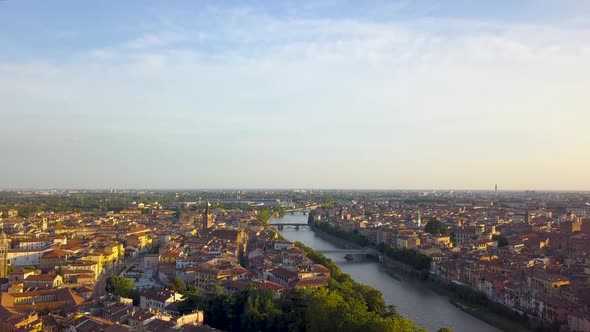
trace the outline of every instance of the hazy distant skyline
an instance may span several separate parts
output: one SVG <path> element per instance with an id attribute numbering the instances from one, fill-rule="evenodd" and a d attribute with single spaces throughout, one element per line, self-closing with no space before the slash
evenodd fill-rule
<path id="1" fill-rule="evenodd" d="M 590 190 L 590 2 L 586 1 L 311 1 L 277 2 L 203 1 L 7 1 L 0 2 L 0 188 L 225 188 L 470 189 L 517 189 Z"/>

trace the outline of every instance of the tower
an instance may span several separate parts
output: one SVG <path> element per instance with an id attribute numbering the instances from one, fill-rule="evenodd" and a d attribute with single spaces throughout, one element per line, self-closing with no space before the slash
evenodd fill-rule
<path id="1" fill-rule="evenodd" d="M 8 239 L 6 234 L 3 230 L 3 229 L 4 228 L 0 229 L 0 278 L 7 278 L 8 276 L 7 270 L 8 266 L 7 252 L 8 250 Z"/>
<path id="2" fill-rule="evenodd" d="M 421 227 L 421 213 L 422 212 L 418 211 L 418 215 L 417 226 L 420 227 Z"/>
<path id="3" fill-rule="evenodd" d="M 211 203 L 207 202 L 204 215 L 203 214 L 202 223 L 202 228 L 205 230 L 209 229 L 212 225 L 213 220 L 213 216 L 210 212 L 209 208 Z"/>
<path id="4" fill-rule="evenodd" d="M 497 190 L 498 188 L 496 183 L 495 188 L 495 196 L 497 196 Z"/>

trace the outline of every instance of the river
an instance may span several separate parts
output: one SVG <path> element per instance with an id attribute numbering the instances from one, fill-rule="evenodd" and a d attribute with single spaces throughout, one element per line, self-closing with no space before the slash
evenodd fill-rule
<path id="1" fill-rule="evenodd" d="M 500 330 L 463 312 L 451 304 L 446 297 L 437 294 L 421 283 L 408 277 L 397 280 L 386 273 L 382 265 L 376 261 L 356 256 L 353 261 L 348 261 L 340 254 L 325 254 L 331 259 L 345 272 L 358 282 L 369 285 L 381 291 L 387 304 L 396 306 L 398 312 L 418 325 L 431 331 L 436 331 L 442 327 L 449 327 L 455 332 L 496 332 Z M 338 246 L 320 237 L 307 227 L 301 227 L 298 231 L 293 227 L 288 226 L 279 232 L 287 239 L 294 242 L 298 241 L 318 251 L 340 249 Z M 307 216 L 299 214 L 289 215 L 279 218 L 273 219 L 272 223 L 302 223 L 307 222 Z"/>

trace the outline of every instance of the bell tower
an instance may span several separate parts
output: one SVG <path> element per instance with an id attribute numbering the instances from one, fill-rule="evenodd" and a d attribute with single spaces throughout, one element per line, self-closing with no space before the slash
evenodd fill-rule
<path id="1" fill-rule="evenodd" d="M 7 236 L 2 227 L 2 229 L 0 229 L 0 278 L 7 278 L 8 276 L 7 270 L 8 266 L 8 261 L 7 257 L 8 249 L 8 244 L 9 242 Z"/>
<path id="2" fill-rule="evenodd" d="M 203 214 L 202 222 L 202 226 L 203 230 L 207 230 L 207 229 L 211 228 L 211 227 L 213 223 L 213 215 L 210 211 L 210 206 L 212 205 L 208 202 L 207 202 L 204 215 Z"/>

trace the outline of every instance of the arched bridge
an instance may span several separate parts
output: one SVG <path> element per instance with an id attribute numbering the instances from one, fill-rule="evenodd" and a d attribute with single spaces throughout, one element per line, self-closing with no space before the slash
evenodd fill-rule
<path id="1" fill-rule="evenodd" d="M 277 226 L 275 227 L 284 226 L 309 226 L 309 224 L 307 223 L 271 223 L 268 225 L 273 226 Z"/>
<path id="2" fill-rule="evenodd" d="M 295 214 L 296 213 L 301 213 L 305 215 L 309 213 L 311 212 L 309 211 L 316 209 L 318 205 L 310 205 L 303 207 L 299 208 L 287 209 L 284 211 L 287 213 Z"/>
<path id="3" fill-rule="evenodd" d="M 318 250 L 318 252 L 325 254 L 347 254 L 354 255 L 352 254 L 370 255 L 379 256 L 379 254 L 377 250 L 369 248 L 365 248 L 367 249 L 346 249 L 324 250 Z"/>
<path id="4" fill-rule="evenodd" d="M 293 209 L 285 210 L 285 213 L 289 213 L 293 215 L 296 213 L 301 213 L 305 215 L 309 213 L 310 211 L 310 209 L 306 208 L 299 208 L 297 209 Z"/>

